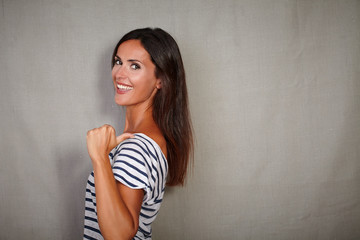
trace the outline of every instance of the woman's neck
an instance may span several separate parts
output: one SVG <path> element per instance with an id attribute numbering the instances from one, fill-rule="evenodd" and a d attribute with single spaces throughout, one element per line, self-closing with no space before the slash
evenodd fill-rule
<path id="1" fill-rule="evenodd" d="M 155 122 L 153 118 L 153 114 L 152 107 L 146 108 L 141 110 L 130 107 L 126 107 L 126 115 L 124 133 L 143 133 L 153 139 L 160 147 L 165 156 L 167 156 L 166 142 L 164 137 L 161 131 Z"/>
<path id="2" fill-rule="evenodd" d="M 154 122 L 152 114 L 152 107 L 151 107 L 140 109 L 132 107 L 127 107 L 126 110 L 125 126 L 124 131 L 125 132 L 133 133 L 140 132 L 148 131 L 155 122 Z"/>

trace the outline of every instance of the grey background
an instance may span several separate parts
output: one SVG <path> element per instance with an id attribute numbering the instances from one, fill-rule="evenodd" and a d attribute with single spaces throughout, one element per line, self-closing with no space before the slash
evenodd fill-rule
<path id="1" fill-rule="evenodd" d="M 0 150 L 0 239 L 80 239 L 82 235 L 85 184 L 92 165 L 87 155 L 85 137 L 87 130 L 106 123 L 114 125 L 119 133 L 123 126 L 123 110 L 114 104 L 110 70 L 110 61 L 112 49 L 121 36 L 132 29 L 147 26 L 164 28 L 176 38 L 182 52 L 186 70 L 193 123 L 196 137 L 195 165 L 185 188 L 168 188 L 160 214 L 154 224 L 152 239 L 360 239 L 360 1 L 257 0 L 239 1 L 117 1 L 73 0 L 51 1 L 2 0 L 0 7 L 0 127 L 1 131 Z"/>

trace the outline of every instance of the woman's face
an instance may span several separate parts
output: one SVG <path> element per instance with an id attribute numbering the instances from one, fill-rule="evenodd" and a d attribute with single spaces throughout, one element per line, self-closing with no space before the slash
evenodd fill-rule
<path id="1" fill-rule="evenodd" d="M 130 40 L 123 42 L 119 47 L 115 59 L 115 63 L 112 72 L 112 76 L 115 89 L 115 101 L 118 105 L 127 106 L 132 106 L 143 105 L 146 107 L 151 106 L 154 97 L 156 93 L 161 86 L 161 81 L 155 77 L 155 66 L 152 62 L 149 54 L 144 48 L 139 40 Z"/>

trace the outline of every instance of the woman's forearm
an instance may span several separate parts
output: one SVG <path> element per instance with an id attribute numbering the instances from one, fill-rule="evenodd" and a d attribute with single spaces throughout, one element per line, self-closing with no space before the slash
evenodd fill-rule
<path id="1" fill-rule="evenodd" d="M 102 235 L 106 240 L 115 239 L 130 239 L 137 233 L 137 222 L 132 215 L 121 196 L 108 159 L 105 161 L 93 161 L 94 174 L 96 191 L 96 198 L 98 221 Z"/>

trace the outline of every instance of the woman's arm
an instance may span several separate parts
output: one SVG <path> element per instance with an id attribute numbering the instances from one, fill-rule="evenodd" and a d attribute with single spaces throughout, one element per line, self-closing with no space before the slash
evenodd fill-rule
<path id="1" fill-rule="evenodd" d="M 112 239 L 131 239 L 136 234 L 138 227 L 138 222 L 141 205 L 144 194 L 142 189 L 138 190 L 131 189 L 115 180 L 111 168 L 110 163 L 105 164 L 96 164 L 94 167 L 94 171 L 96 192 L 97 208 L 98 221 L 101 232 L 105 239 L 109 240 Z"/>
<path id="2" fill-rule="evenodd" d="M 116 181 L 114 177 L 108 156 L 109 152 L 119 143 L 127 138 L 131 137 L 131 134 L 124 134 L 117 138 L 116 138 L 114 128 L 108 125 L 105 125 L 100 128 L 94 129 L 88 132 L 87 139 L 88 151 L 93 165 L 95 182 L 97 206 L 97 212 L 99 227 L 104 238 L 108 240 L 113 239 L 131 239 L 136 233 L 138 229 L 140 211 L 144 193 L 142 189 L 132 189 Z"/>

